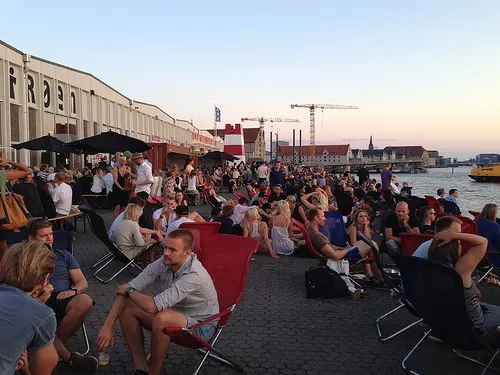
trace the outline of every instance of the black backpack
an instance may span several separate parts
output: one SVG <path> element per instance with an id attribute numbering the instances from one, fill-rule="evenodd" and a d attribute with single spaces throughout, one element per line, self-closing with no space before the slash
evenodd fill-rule
<path id="1" fill-rule="evenodd" d="M 306 298 L 333 298 L 344 297 L 348 295 L 349 291 L 346 284 L 339 274 L 326 266 L 322 266 L 318 267 L 313 267 L 305 272 L 305 276 Z"/>

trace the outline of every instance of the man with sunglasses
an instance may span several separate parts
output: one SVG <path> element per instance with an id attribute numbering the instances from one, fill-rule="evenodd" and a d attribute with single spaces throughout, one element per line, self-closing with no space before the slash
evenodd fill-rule
<path id="1" fill-rule="evenodd" d="M 79 372 L 91 373 L 97 371 L 98 361 L 94 356 L 84 356 L 77 352 L 72 352 L 66 347 L 65 343 L 80 327 L 90 313 L 93 305 L 92 299 L 84 293 L 88 288 L 88 283 L 80 268 L 79 264 L 72 254 L 65 250 L 53 248 L 54 238 L 51 223 L 45 219 L 35 219 L 28 226 L 30 240 L 35 240 L 43 243 L 51 248 L 55 256 L 55 270 L 49 281 L 53 285 L 54 291 L 46 303 L 55 313 L 58 324 L 58 328 L 54 342 L 59 357 L 73 369 Z"/>

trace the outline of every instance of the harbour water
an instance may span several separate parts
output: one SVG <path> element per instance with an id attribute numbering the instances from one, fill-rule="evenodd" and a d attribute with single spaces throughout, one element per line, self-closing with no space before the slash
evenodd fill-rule
<path id="1" fill-rule="evenodd" d="M 444 188 L 447 196 L 449 189 L 455 188 L 459 190 L 458 203 L 463 215 L 470 216 L 467 210 L 481 211 L 484 205 L 488 203 L 494 203 L 500 206 L 500 183 L 480 183 L 475 181 L 468 177 L 471 167 L 457 167 L 452 172 L 452 168 L 442 168 L 428 169 L 428 173 L 418 174 L 396 174 L 400 189 L 404 181 L 407 181 L 412 188 L 412 195 L 423 197 L 425 195 L 431 195 L 436 196 L 436 192 L 438 188 Z M 380 175 L 372 174 L 376 179 L 380 181 Z"/>

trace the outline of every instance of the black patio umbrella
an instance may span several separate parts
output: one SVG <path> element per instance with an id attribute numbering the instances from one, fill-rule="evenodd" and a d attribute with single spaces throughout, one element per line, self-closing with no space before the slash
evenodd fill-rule
<path id="1" fill-rule="evenodd" d="M 65 153 L 71 153 L 78 154 L 79 150 L 75 148 L 68 145 L 57 138 L 52 136 L 50 134 L 45 136 L 14 145 L 12 147 L 19 150 L 22 149 L 37 150 L 53 152 L 64 154 Z"/>
<path id="2" fill-rule="evenodd" d="M 89 154 L 104 153 L 114 153 L 127 150 L 131 152 L 142 152 L 151 149 L 146 143 L 138 139 L 117 133 L 110 130 L 111 131 L 104 132 L 97 135 L 86 138 L 69 143 L 67 144 Z"/>
<path id="3" fill-rule="evenodd" d="M 231 162 L 239 159 L 239 158 L 229 154 L 225 152 L 217 151 L 213 151 L 207 153 L 200 158 L 204 159 L 208 159 L 223 160 L 229 161 Z"/>

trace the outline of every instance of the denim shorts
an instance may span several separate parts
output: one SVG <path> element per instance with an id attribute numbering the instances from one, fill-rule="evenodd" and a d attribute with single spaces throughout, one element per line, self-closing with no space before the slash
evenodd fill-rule
<path id="1" fill-rule="evenodd" d="M 195 329 L 194 332 L 196 335 L 209 342 L 215 332 L 215 328 L 212 324 L 208 323 L 206 324 L 201 326 Z M 199 323 L 199 321 L 191 317 L 187 316 L 187 328 L 191 326 Z"/>
<path id="2" fill-rule="evenodd" d="M 344 257 L 345 259 L 352 260 L 361 260 L 362 258 L 360 254 L 359 250 L 357 247 L 353 247 Z"/>

